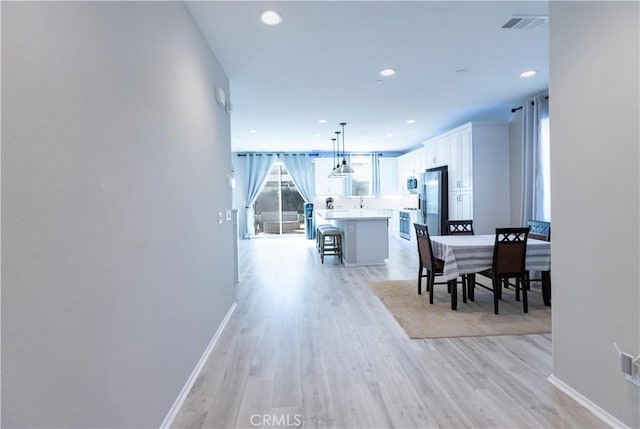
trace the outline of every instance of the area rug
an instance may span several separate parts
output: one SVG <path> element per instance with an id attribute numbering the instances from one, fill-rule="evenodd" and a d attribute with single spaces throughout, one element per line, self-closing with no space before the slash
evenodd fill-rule
<path id="1" fill-rule="evenodd" d="M 503 289 L 503 298 L 500 302 L 498 315 L 494 315 L 493 296 L 492 292 L 481 287 L 475 287 L 475 301 L 462 302 L 461 285 L 458 286 L 458 304 L 456 312 L 452 310 L 446 284 L 435 285 L 434 294 L 434 304 L 429 304 L 429 294 L 425 290 L 425 280 L 424 279 L 422 296 L 417 294 L 417 280 L 379 281 L 371 282 L 370 287 L 411 339 L 458 337 L 539 334 L 551 334 L 551 308 L 544 306 L 540 291 L 533 286 L 528 294 L 529 312 L 523 313 L 522 302 L 515 301 L 514 288 Z"/>

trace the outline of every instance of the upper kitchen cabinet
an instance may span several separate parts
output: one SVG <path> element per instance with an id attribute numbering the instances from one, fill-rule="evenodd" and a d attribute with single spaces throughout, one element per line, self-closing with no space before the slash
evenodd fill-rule
<path id="1" fill-rule="evenodd" d="M 472 134 L 472 130 L 470 126 L 461 129 L 457 132 L 449 137 L 450 145 L 450 159 L 448 172 L 449 176 L 449 190 L 452 191 L 456 190 L 463 191 L 471 190 L 473 186 L 473 173 Z"/>
<path id="2" fill-rule="evenodd" d="M 426 169 L 448 165 L 450 156 L 451 136 L 445 135 L 425 142 L 425 149 L 424 147 L 425 155 L 425 167 Z"/>
<path id="3" fill-rule="evenodd" d="M 412 156 L 412 174 L 417 175 L 424 173 L 426 168 L 425 159 L 425 148 L 421 148 L 411 152 Z"/>
<path id="4" fill-rule="evenodd" d="M 379 157 L 379 163 L 380 193 L 382 195 L 391 195 L 400 193 L 398 177 L 398 160 L 395 158 L 389 158 Z"/>
<path id="5" fill-rule="evenodd" d="M 327 177 L 335 167 L 333 158 L 316 158 L 314 161 L 315 190 L 316 196 L 340 196 L 344 195 L 344 177 L 332 178 Z"/>
<path id="6" fill-rule="evenodd" d="M 424 148 L 421 148 L 405 154 L 397 158 L 398 179 L 400 186 L 399 191 L 404 194 L 409 192 L 406 187 L 407 183 L 407 178 L 413 176 L 418 176 L 425 171 L 425 152 Z"/>

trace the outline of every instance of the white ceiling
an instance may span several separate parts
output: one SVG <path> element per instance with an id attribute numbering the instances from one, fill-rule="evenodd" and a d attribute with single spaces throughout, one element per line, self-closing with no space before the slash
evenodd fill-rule
<path id="1" fill-rule="evenodd" d="M 249 2 L 241 1 L 214 1 L 210 2 L 187 2 L 187 6 L 230 79 L 231 137 L 233 151 L 332 151 L 331 139 L 340 122 L 347 122 L 345 143 L 347 152 L 404 151 L 441 132 L 471 120 L 511 120 L 511 110 L 525 97 L 548 89 L 548 27 L 518 30 L 500 28 L 511 16 L 521 14 L 548 15 L 548 3 L 541 1 L 406 1 L 320 1 Z M 268 27 L 259 20 L 259 13 L 268 8 L 283 14 L 283 24 Z M 387 67 L 398 69 L 395 76 L 384 78 L 378 72 Z M 539 71 L 533 78 L 523 79 L 518 74 L 531 68 Z M 321 118 L 329 122 L 324 125 L 317 123 Z M 408 119 L 414 119 L 416 124 L 406 124 Z"/>

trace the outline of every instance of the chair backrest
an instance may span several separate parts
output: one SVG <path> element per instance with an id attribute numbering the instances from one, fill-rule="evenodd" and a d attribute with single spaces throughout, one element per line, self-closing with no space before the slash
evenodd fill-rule
<path id="1" fill-rule="evenodd" d="M 497 228 L 496 233 L 493 257 L 493 270 L 495 275 L 505 277 L 524 273 L 525 267 L 527 240 L 529 233 L 529 227 L 521 228 Z"/>
<path id="2" fill-rule="evenodd" d="M 447 220 L 447 229 L 449 235 L 474 235 L 473 224 L 473 220 Z"/>
<path id="3" fill-rule="evenodd" d="M 550 229 L 551 227 L 550 222 L 542 221 L 530 220 L 526 223 L 530 228 L 529 238 L 537 239 L 544 241 L 550 241 Z"/>
<path id="4" fill-rule="evenodd" d="M 416 232 L 416 236 L 417 240 L 419 257 L 422 264 L 425 267 L 430 271 L 433 271 L 434 260 L 431 243 L 428 231 L 428 227 L 425 225 L 414 223 L 414 227 Z"/>

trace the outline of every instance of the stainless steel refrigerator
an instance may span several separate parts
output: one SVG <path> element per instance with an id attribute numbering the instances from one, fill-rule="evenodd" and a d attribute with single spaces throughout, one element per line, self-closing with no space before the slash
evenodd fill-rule
<path id="1" fill-rule="evenodd" d="M 428 226 L 429 234 L 433 236 L 446 234 L 446 222 L 448 219 L 448 179 L 447 166 L 427 169 L 420 177 L 420 192 L 419 203 L 421 222 Z"/>

